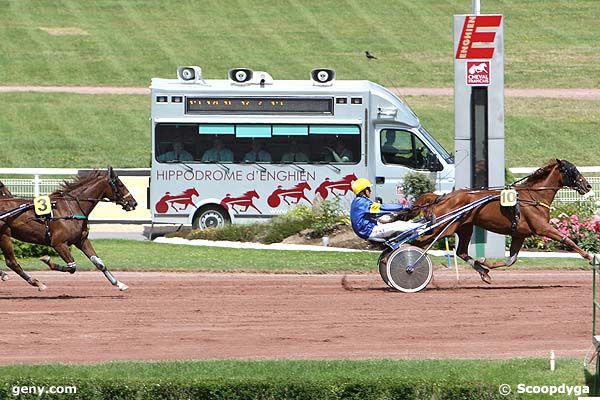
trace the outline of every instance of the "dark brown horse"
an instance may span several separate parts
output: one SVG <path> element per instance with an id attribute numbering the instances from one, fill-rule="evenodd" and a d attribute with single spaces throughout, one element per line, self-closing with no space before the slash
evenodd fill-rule
<path id="1" fill-rule="evenodd" d="M 0 198 L 13 197 L 12 194 L 2 181 L 0 181 Z"/>
<path id="2" fill-rule="evenodd" d="M 457 234 L 459 239 L 457 255 L 479 272 L 483 281 L 490 284 L 491 280 L 488 274 L 489 269 L 513 265 L 526 238 L 533 235 L 542 236 L 564 243 L 590 262 L 592 257 L 549 223 L 550 215 L 550 207 L 558 190 L 564 187 L 572 188 L 582 195 L 591 191 L 592 187 L 572 163 L 558 159 L 537 170 L 521 183 L 514 187 L 518 194 L 517 208 L 500 206 L 499 197 L 467 213 L 456 222 L 452 223 L 442 237 Z M 431 193 L 421 196 L 415 203 L 414 210 L 420 210 L 426 215 L 440 216 L 489 195 L 500 195 L 500 190 L 482 190 L 460 189 L 442 196 L 437 196 Z M 475 225 L 492 232 L 511 236 L 510 256 L 505 262 L 489 263 L 483 258 L 475 260 L 468 253 L 468 247 Z M 444 227 L 440 226 L 429 233 L 416 239 L 412 243 L 420 247 L 427 247 Z"/>
<path id="3" fill-rule="evenodd" d="M 25 242 L 52 246 L 66 263 L 66 266 L 53 263 L 48 255 L 40 259 L 53 270 L 72 273 L 76 272 L 76 264 L 68 246 L 74 245 L 83 252 L 98 269 L 102 271 L 111 284 L 125 291 L 127 286 L 116 279 L 98 256 L 89 240 L 88 216 L 100 201 L 110 201 L 122 206 L 127 211 L 135 209 L 137 202 L 110 167 L 106 171 L 94 170 L 87 175 L 78 177 L 71 182 L 64 182 L 61 187 L 49 196 L 52 206 L 52 216 L 38 216 L 33 209 L 0 221 L 0 248 L 4 255 L 7 266 L 32 285 L 41 290 L 47 288 L 43 283 L 30 277 L 21 267 L 16 260 L 10 236 Z M 0 212 L 7 211 L 31 202 L 31 200 L 15 198 L 0 198 Z"/>

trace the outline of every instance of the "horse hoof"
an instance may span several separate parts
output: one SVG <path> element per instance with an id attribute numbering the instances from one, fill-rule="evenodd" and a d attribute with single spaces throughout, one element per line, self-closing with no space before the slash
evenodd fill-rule
<path id="1" fill-rule="evenodd" d="M 2 273 L 0 277 L 0 280 L 5 281 L 7 281 L 9 279 L 9 275 L 5 273 Z"/>
<path id="2" fill-rule="evenodd" d="M 50 260 L 51 260 L 50 256 L 46 255 L 43 256 L 38 259 L 48 265 L 50 265 Z"/>
<path id="3" fill-rule="evenodd" d="M 120 291 L 126 291 L 130 288 L 128 286 L 119 281 L 117 281 L 117 286 Z"/>
<path id="4" fill-rule="evenodd" d="M 485 272 L 480 272 L 480 276 L 483 282 L 487 284 L 491 284 L 492 282 L 491 277 Z"/>
<path id="5" fill-rule="evenodd" d="M 41 282 L 36 279 L 35 278 L 32 284 L 38 288 L 38 291 L 43 291 L 47 289 L 47 286 Z"/>

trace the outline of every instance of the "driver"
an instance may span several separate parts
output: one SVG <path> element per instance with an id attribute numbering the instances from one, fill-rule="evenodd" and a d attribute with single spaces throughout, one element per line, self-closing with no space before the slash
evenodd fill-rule
<path id="1" fill-rule="evenodd" d="M 369 198 L 372 192 L 371 189 L 372 184 L 368 179 L 360 178 L 352 182 L 351 186 L 352 190 L 356 196 L 352 202 L 351 206 L 350 215 L 352 227 L 356 235 L 366 240 L 379 239 L 386 239 L 395 235 L 400 232 L 412 229 L 424 224 L 407 221 L 397 221 L 389 223 L 378 223 L 377 218 L 387 213 L 394 212 L 401 210 L 409 210 L 411 207 L 407 205 L 383 204 L 371 201 Z"/>

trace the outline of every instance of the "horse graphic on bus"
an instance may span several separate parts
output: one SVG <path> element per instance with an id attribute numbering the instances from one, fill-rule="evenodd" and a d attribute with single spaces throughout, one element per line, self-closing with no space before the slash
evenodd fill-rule
<path id="1" fill-rule="evenodd" d="M 155 206 L 156 213 L 165 213 L 171 208 L 176 212 L 183 211 L 187 209 L 190 205 L 197 208 L 193 201 L 193 196 L 199 196 L 198 191 L 193 187 L 183 191 L 182 193 L 174 195 L 168 192 L 158 200 Z M 177 204 L 181 207 L 176 207 Z"/>
<path id="2" fill-rule="evenodd" d="M 326 199 L 330 193 L 336 197 L 345 196 L 351 189 L 351 183 L 358 178 L 354 173 L 345 176 L 341 179 L 336 181 L 332 181 L 328 178 L 325 178 L 325 181 L 316 189 L 316 193 L 320 195 L 322 199 Z M 336 190 L 339 192 L 337 194 Z"/>
<path id="3" fill-rule="evenodd" d="M 268 197 L 267 202 L 270 207 L 275 208 L 280 205 L 282 200 L 288 205 L 294 204 L 298 204 L 301 200 L 305 200 L 312 205 L 312 202 L 306 197 L 305 192 L 307 190 L 312 190 L 308 182 L 301 182 L 288 189 L 284 189 L 281 185 L 278 185 L 276 190 Z M 288 197 L 293 202 L 288 201 Z"/>
<path id="4" fill-rule="evenodd" d="M 242 196 L 236 197 L 231 197 L 231 194 L 228 193 L 225 198 L 222 199 L 220 203 L 226 209 L 230 207 L 237 215 L 240 211 L 235 207 L 245 207 L 241 212 L 246 212 L 250 207 L 254 209 L 259 213 L 262 214 L 262 213 L 255 205 L 253 201 L 255 199 L 259 199 L 260 197 L 256 190 L 246 191 Z"/>

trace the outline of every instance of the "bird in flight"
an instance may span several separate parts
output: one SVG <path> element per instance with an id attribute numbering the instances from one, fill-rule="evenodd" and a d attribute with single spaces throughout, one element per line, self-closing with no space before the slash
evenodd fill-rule
<path id="1" fill-rule="evenodd" d="M 373 55 L 368 51 L 365 51 L 365 55 L 367 58 L 368 59 L 379 59 Z"/>

